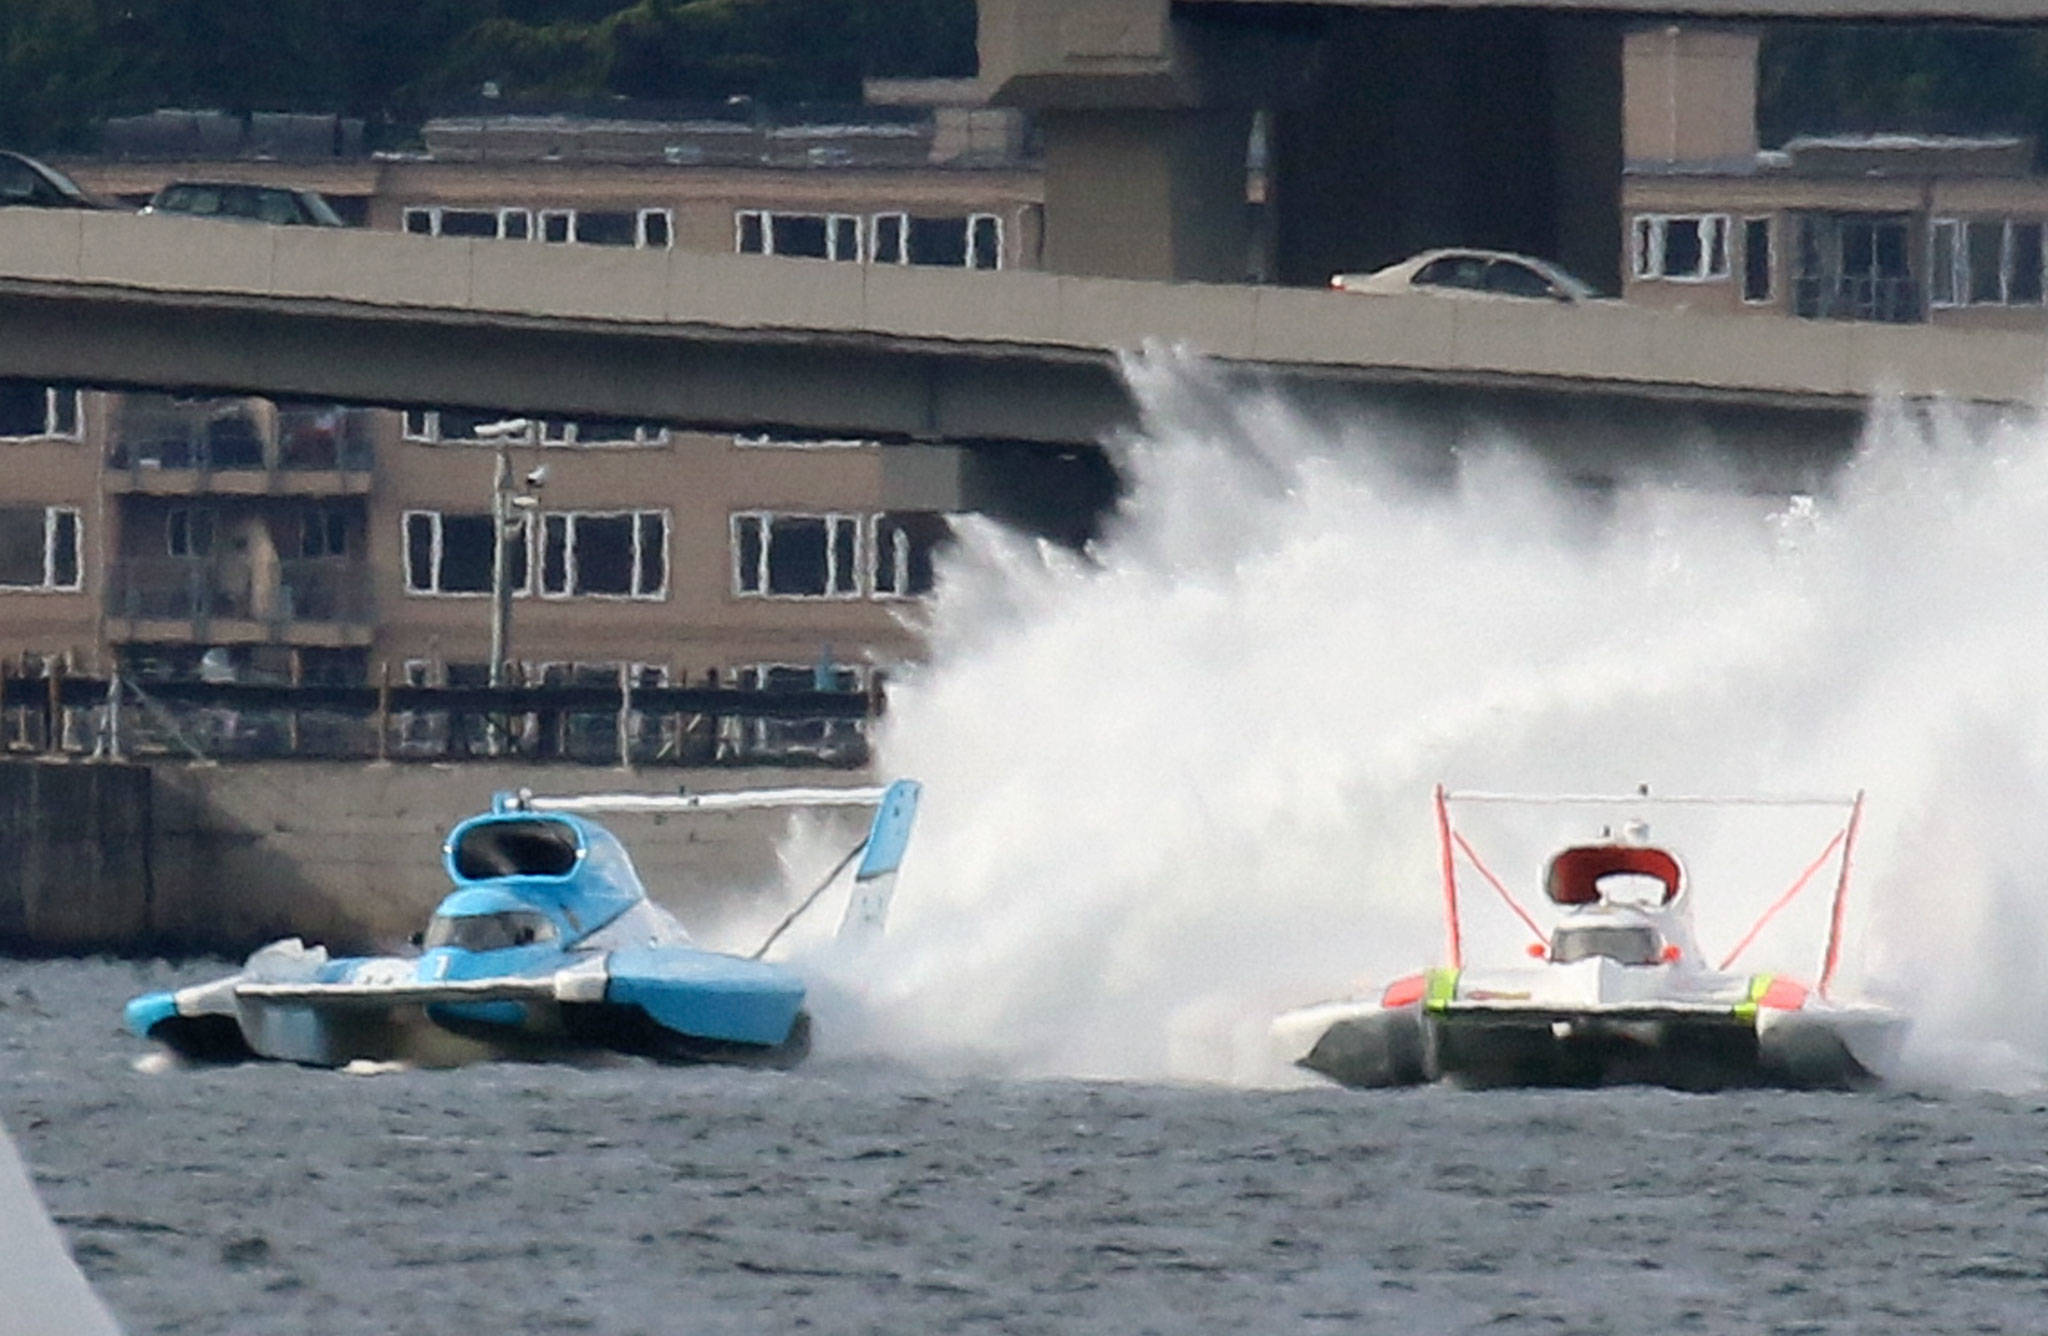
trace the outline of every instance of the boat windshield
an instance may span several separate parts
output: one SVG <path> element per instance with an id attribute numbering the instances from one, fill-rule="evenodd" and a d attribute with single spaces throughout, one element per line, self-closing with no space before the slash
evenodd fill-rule
<path id="1" fill-rule="evenodd" d="M 496 913 L 453 917 L 437 915 L 432 918 L 422 940 L 423 948 L 455 947 L 472 951 L 486 951 L 553 941 L 558 935 L 555 924 L 546 915 L 532 911 L 507 911 Z"/>
<path id="2" fill-rule="evenodd" d="M 1646 965 L 1658 963 L 1661 957 L 1657 933 L 1648 926 L 1607 924 L 1559 928 L 1551 942 L 1551 960 L 1557 963 L 1570 963 L 1594 957 L 1606 957 L 1625 965 Z"/>

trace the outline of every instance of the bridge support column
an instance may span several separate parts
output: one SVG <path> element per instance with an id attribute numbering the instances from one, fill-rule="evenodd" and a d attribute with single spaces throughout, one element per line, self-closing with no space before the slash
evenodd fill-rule
<path id="1" fill-rule="evenodd" d="M 1525 252 L 1556 260 L 1602 290 L 1619 291 L 1621 245 L 1619 211 L 1622 153 L 1621 27 L 1616 20 L 1494 10 L 1482 12 L 1378 12 L 1330 16 L 1309 91 L 1283 104 L 1277 118 L 1273 180 L 1277 275 L 1282 282 L 1320 285 L 1336 272 L 1370 270 L 1433 246 L 1470 245 Z"/>
<path id="2" fill-rule="evenodd" d="M 1251 114 L 1243 109 L 1120 109 L 1047 111 L 1040 118 L 1045 148 L 1046 231 L 1044 256 L 1047 269 L 1066 274 L 1142 279 L 1238 282 L 1246 278 L 1250 243 L 1247 166 Z"/>

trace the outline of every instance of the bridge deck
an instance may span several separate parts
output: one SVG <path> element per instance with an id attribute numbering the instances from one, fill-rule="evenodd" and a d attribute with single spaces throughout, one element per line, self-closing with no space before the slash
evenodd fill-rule
<path id="1" fill-rule="evenodd" d="M 0 211 L 0 375 L 109 385 L 224 388 L 294 397 L 634 416 L 712 426 L 760 423 L 894 435 L 1089 441 L 1125 413 L 1112 370 L 1117 353 L 1151 342 L 1184 346 L 1282 379 L 1436 385 L 1772 407 L 1852 407 L 1880 393 L 2031 405 L 2048 385 L 2048 342 L 2038 334 L 1683 314 L 1622 306 L 1350 295 L 1316 290 L 1083 279 L 1030 272 L 962 272 L 676 252 L 658 253 L 18 209 Z"/>

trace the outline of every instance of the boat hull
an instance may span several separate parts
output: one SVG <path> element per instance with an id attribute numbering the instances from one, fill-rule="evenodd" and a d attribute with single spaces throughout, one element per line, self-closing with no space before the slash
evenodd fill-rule
<path id="1" fill-rule="evenodd" d="M 1350 1087 L 1381 1088 L 1446 1081 L 1465 1087 L 1539 1086 L 1576 1088 L 1645 1083 L 1692 1091 L 1744 1088 L 1855 1089 L 1875 1083 L 1895 1053 L 1904 1023 L 1882 1014 L 1809 1015 L 1766 1013 L 1759 1017 L 1636 1010 L 1426 1010 L 1420 1006 L 1381 1008 L 1368 1003 L 1317 1019 L 1321 1024 L 1295 1064 Z"/>

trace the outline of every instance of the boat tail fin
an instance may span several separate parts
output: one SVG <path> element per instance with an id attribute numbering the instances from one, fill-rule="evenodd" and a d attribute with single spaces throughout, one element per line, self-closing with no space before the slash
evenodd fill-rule
<path id="1" fill-rule="evenodd" d="M 894 893 L 897 874 L 908 843 L 921 791 L 918 781 L 905 779 L 892 783 L 882 797 L 872 821 L 845 914 L 837 934 L 840 940 L 863 941 L 882 934 Z"/>

